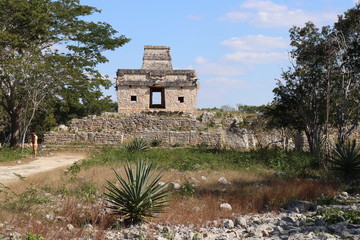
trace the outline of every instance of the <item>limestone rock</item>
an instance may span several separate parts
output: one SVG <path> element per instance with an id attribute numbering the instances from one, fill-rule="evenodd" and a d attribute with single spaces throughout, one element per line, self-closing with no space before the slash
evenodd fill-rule
<path id="1" fill-rule="evenodd" d="M 231 211 L 232 209 L 231 205 L 228 203 L 223 203 L 220 205 L 220 209 L 224 211 Z"/>
<path id="2" fill-rule="evenodd" d="M 231 183 L 227 181 L 225 177 L 220 177 L 218 180 L 218 184 L 223 185 L 231 185 Z"/>
<path id="3" fill-rule="evenodd" d="M 247 223 L 246 218 L 242 217 L 238 217 L 236 218 L 235 219 L 235 226 L 247 227 Z"/>
<path id="4" fill-rule="evenodd" d="M 317 207 L 317 205 L 308 201 L 294 200 L 290 200 L 287 207 L 288 210 L 293 211 L 297 209 L 301 212 L 316 211 Z"/>
<path id="5" fill-rule="evenodd" d="M 182 186 L 181 185 L 180 183 L 175 182 L 171 182 L 170 185 L 173 189 L 178 190 L 180 190 Z"/>

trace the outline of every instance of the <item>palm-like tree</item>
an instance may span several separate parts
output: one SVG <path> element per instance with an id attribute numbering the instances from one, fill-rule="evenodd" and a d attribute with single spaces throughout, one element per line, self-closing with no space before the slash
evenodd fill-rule
<path id="1" fill-rule="evenodd" d="M 143 161 L 138 161 L 136 164 L 136 168 L 135 172 L 128 162 L 125 166 L 126 180 L 122 177 L 114 170 L 117 180 L 120 184 L 120 188 L 108 180 L 108 186 L 106 187 L 107 191 L 105 194 L 106 199 L 110 204 L 109 208 L 112 210 L 113 214 L 117 214 L 125 218 L 125 224 L 136 224 L 144 221 L 148 218 L 154 218 L 155 214 L 163 212 L 165 206 L 167 206 L 169 191 L 166 184 L 162 185 L 159 185 L 159 180 L 163 177 L 161 173 L 155 176 L 151 173 L 153 169 L 153 165 Z"/>

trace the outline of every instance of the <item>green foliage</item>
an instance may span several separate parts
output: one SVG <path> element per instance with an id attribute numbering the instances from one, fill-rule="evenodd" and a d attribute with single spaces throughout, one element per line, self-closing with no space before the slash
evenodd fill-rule
<path id="1" fill-rule="evenodd" d="M 119 189 L 113 182 L 108 181 L 107 191 L 105 194 L 106 200 L 111 204 L 110 208 L 114 213 L 124 217 L 126 222 L 130 224 L 136 224 L 144 221 L 148 218 L 154 218 L 155 214 L 163 212 L 163 208 L 167 206 L 166 204 L 168 201 L 166 198 L 170 192 L 166 189 L 167 185 L 158 185 L 163 174 L 153 175 L 153 165 L 142 161 L 137 161 L 135 172 L 128 162 L 125 167 L 124 165 L 126 176 L 126 180 L 122 177 L 114 170 L 117 180 L 120 185 Z"/>
<path id="2" fill-rule="evenodd" d="M 124 161 L 135 162 L 139 159 L 146 159 L 164 169 L 176 169 L 182 171 L 211 170 L 229 169 L 236 170 L 247 168 L 254 166 L 271 169 L 278 171 L 285 171 L 288 176 L 312 176 L 317 168 L 310 153 L 299 151 L 286 151 L 279 149 L 262 149 L 245 152 L 241 152 L 233 150 L 228 150 L 217 148 L 152 148 L 142 152 L 134 151 L 130 152 L 120 148 L 106 147 L 102 151 L 95 153 L 92 157 L 82 162 L 80 166 L 85 168 L 90 166 L 107 164 L 120 163 Z"/>
<path id="3" fill-rule="evenodd" d="M 350 194 L 360 194 L 360 184 L 359 182 L 355 182 L 354 184 L 355 185 L 345 186 L 343 190 L 344 191 Z"/>
<path id="4" fill-rule="evenodd" d="M 327 136 L 329 126 L 337 128 L 338 142 L 344 142 L 353 132 L 359 124 L 360 106 L 359 66 L 360 40 L 359 34 L 360 28 L 360 6 L 358 3 L 354 8 L 350 9 L 340 16 L 333 27 L 327 26 L 318 29 L 312 22 L 307 22 L 303 28 L 294 26 L 289 30 L 292 49 L 290 53 L 294 61 L 289 69 L 282 73 L 282 79 L 277 79 L 277 86 L 273 91 L 275 95 L 272 106 L 267 109 L 267 114 L 270 118 L 274 126 L 289 127 L 299 131 L 305 132 L 310 150 L 319 160 L 326 159 L 321 156 L 323 152 L 323 136 Z M 324 162 L 320 163 L 325 166 Z"/>
<path id="5" fill-rule="evenodd" d="M 156 139 L 152 139 L 150 143 L 150 146 L 153 147 L 157 147 L 161 145 L 163 141 L 162 139 L 154 138 Z"/>
<path id="6" fill-rule="evenodd" d="M 125 149 L 130 152 L 133 151 L 144 151 L 148 149 L 149 147 L 149 145 L 147 141 L 141 138 L 135 138 L 135 139 L 131 141 L 131 142 L 124 145 L 124 149 Z"/>
<path id="7" fill-rule="evenodd" d="M 332 155 L 331 155 L 329 160 L 331 164 L 331 169 L 343 180 L 347 182 L 360 178 L 360 147 L 358 147 L 355 140 L 349 141 L 343 144 L 338 143 L 332 151 Z"/>
<path id="8" fill-rule="evenodd" d="M 46 204 L 50 202 L 49 198 L 45 196 L 41 196 L 41 191 L 40 193 L 38 189 L 31 187 L 29 187 L 23 192 L 19 194 L 12 192 L 12 194 L 16 196 L 7 198 L 3 205 L 6 209 L 13 211 L 22 211 L 26 210 L 35 205 L 42 204 Z M 10 193 L 6 193 L 7 195 Z"/>
<path id="9" fill-rule="evenodd" d="M 27 178 L 21 175 L 22 174 L 13 173 L 15 176 L 19 178 L 19 180 L 24 181 L 25 178 Z"/>
<path id="10" fill-rule="evenodd" d="M 46 240 L 45 238 L 40 235 L 38 235 L 31 233 L 27 233 L 24 240 Z"/>
<path id="11" fill-rule="evenodd" d="M 317 216 L 320 215 L 327 224 L 336 224 L 340 222 L 346 221 L 349 223 L 356 224 L 360 224 L 360 212 L 358 211 L 352 210 L 332 209 L 323 209 L 318 211 L 317 211 L 315 215 L 313 216 Z"/>
<path id="12" fill-rule="evenodd" d="M 74 190 L 76 196 L 83 199 L 87 201 L 93 202 L 96 200 L 96 196 L 97 190 L 95 184 L 91 182 L 83 182 Z"/>
<path id="13" fill-rule="evenodd" d="M 53 111 L 54 115 L 58 122 L 68 121 L 67 116 L 81 116 L 91 113 L 96 114 L 113 104 L 109 97 L 103 97 L 100 87 L 110 88 L 111 82 L 107 76 L 103 76 L 95 67 L 99 64 L 109 61 L 102 53 L 107 50 L 114 50 L 131 40 L 122 35 L 117 35 L 117 31 L 105 22 L 86 21 L 85 17 L 101 11 L 93 7 L 80 4 L 80 0 L 56 0 L 52 1 L 40 0 L 25 1 L 11 0 L 0 0 L 0 7 L 2 11 L 0 18 L 0 83 L 0 104 L 9 115 L 11 122 L 10 130 L 11 136 L 10 143 L 12 147 L 18 143 L 23 125 L 29 125 L 36 110 L 52 106 L 47 109 Z M 52 126 L 52 119 L 47 119 L 48 124 Z"/>
<path id="14" fill-rule="evenodd" d="M 97 195 L 98 191 L 96 184 L 90 181 L 87 181 L 82 179 L 80 180 L 72 176 L 69 180 L 70 180 L 72 184 L 61 184 L 59 185 L 55 188 L 50 187 L 46 185 L 41 188 L 43 191 L 52 193 L 56 195 L 70 196 L 74 196 L 88 202 L 95 202 L 99 195 L 98 194 Z"/>
<path id="15" fill-rule="evenodd" d="M 27 149 L 25 149 L 22 153 L 20 148 L 2 147 L 4 148 L 0 148 L 0 162 L 4 162 L 15 161 L 31 155 L 31 150 Z"/>
<path id="16" fill-rule="evenodd" d="M 195 191 L 195 184 L 192 182 L 191 181 L 187 181 L 186 183 L 181 186 L 181 188 L 180 192 L 181 196 L 188 197 L 192 197 L 194 195 Z"/>
<path id="17" fill-rule="evenodd" d="M 76 163 L 74 163 L 68 168 L 66 173 L 75 176 L 81 171 L 81 168 L 79 164 L 75 162 Z"/>
<path id="18" fill-rule="evenodd" d="M 236 105 L 239 112 L 244 113 L 253 113 L 260 114 L 264 112 L 266 107 L 265 105 L 256 106 L 252 105 L 236 104 L 238 105 Z"/>
<path id="19" fill-rule="evenodd" d="M 228 112 L 235 111 L 235 108 L 230 106 L 231 105 L 222 105 L 220 108 L 221 111 Z"/>

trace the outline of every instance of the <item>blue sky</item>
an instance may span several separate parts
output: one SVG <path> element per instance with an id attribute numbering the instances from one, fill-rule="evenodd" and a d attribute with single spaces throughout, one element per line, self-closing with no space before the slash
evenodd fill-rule
<path id="1" fill-rule="evenodd" d="M 116 75 L 116 70 L 120 68 L 135 69 L 141 68 L 144 45 L 156 45 L 169 46 L 174 69 L 196 69 L 201 87 L 198 93 L 198 108 L 217 107 L 228 105 L 234 107 L 238 104 L 259 105 L 271 102 L 273 95 L 272 90 L 275 86 L 275 79 L 281 76 L 282 69 L 286 69 L 289 64 L 288 50 L 290 50 L 288 29 L 294 26 L 303 26 L 305 22 L 312 21 L 318 26 L 331 25 L 337 20 L 337 16 L 355 5 L 358 0 L 216 0 L 184 0 L 180 1 L 172 0 L 133 0 L 129 1 L 111 0 L 81 0 L 81 4 L 94 6 L 103 11 L 88 18 L 93 21 L 104 21 L 110 23 L 118 32 L 133 40 L 114 51 L 105 53 L 110 62 L 97 66 L 101 73 L 109 76 L 113 82 Z M 105 95 L 112 95 L 116 101 L 116 93 L 114 88 L 104 91 Z"/>

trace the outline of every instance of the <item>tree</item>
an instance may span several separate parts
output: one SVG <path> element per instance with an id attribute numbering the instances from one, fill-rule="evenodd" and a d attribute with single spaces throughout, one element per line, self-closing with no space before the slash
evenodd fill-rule
<path id="1" fill-rule="evenodd" d="M 10 132 L 11 136 L 10 145 L 13 146 L 19 142 L 21 131 L 21 122 L 29 111 L 34 114 L 45 99 L 55 97 L 62 99 L 61 93 L 65 91 L 81 92 L 83 96 L 99 91 L 100 86 L 109 87 L 111 83 L 108 79 L 100 74 L 95 68 L 97 64 L 109 61 L 101 52 L 115 49 L 130 41 L 124 35 L 116 36 L 117 32 L 108 23 L 84 21 L 84 17 L 100 11 L 94 7 L 81 5 L 78 0 L 0 0 L 1 13 L 0 21 L 0 104 L 10 117 Z M 30 116 L 27 120 L 29 125 Z"/>
<path id="2" fill-rule="evenodd" d="M 282 73 L 282 79 L 277 81 L 277 86 L 274 90 L 275 96 L 272 107 L 268 109 L 267 114 L 271 116 L 272 121 L 277 121 L 279 126 L 287 126 L 306 133 L 311 153 L 320 154 L 324 143 L 328 141 L 329 127 L 336 127 L 338 131 L 338 142 L 342 145 L 359 124 L 360 116 L 360 89 L 359 68 L 360 22 L 360 13 L 359 4 L 357 6 L 347 11 L 344 15 L 339 17 L 333 28 L 326 26 L 319 30 L 313 23 L 309 22 L 302 28 L 296 27 L 290 28 L 290 36 L 292 49 L 290 53 L 294 62 L 290 68 Z"/>
<path id="3" fill-rule="evenodd" d="M 354 8 L 350 9 L 340 16 L 338 20 L 334 25 L 334 31 L 332 35 L 332 40 L 337 49 L 334 64 L 337 70 L 335 85 L 336 93 L 332 96 L 332 100 L 334 112 L 334 124 L 337 128 L 338 132 L 338 141 L 340 144 L 344 144 L 354 130 L 358 127 L 360 119 L 360 38 L 360 4 L 357 4 Z"/>
<path id="4" fill-rule="evenodd" d="M 98 90 L 90 92 L 82 90 L 74 91 L 65 88 L 60 90 L 61 98 L 57 98 L 52 101 L 53 113 L 56 120 L 58 124 L 64 124 L 71 119 L 76 118 L 81 118 L 90 115 L 98 115 L 104 111 L 113 112 L 117 112 L 117 104 L 111 100 L 109 96 L 105 97 L 102 97 L 102 92 Z"/>
<path id="5" fill-rule="evenodd" d="M 305 132 L 311 153 L 319 153 L 321 144 L 321 137 L 325 131 L 326 119 L 327 79 L 328 81 L 327 68 L 327 58 L 329 54 L 325 51 L 327 48 L 327 38 L 329 34 L 329 28 L 325 27 L 320 31 L 313 23 L 307 23 L 304 28 L 293 27 L 290 31 L 291 46 L 295 47 L 291 52 L 291 56 L 295 62 L 288 70 L 283 72 L 282 79 L 277 81 L 277 87 L 273 91 L 275 96 L 272 107 L 269 112 L 272 117 L 273 121 L 278 121 L 282 126 L 295 128 L 293 129 Z"/>

